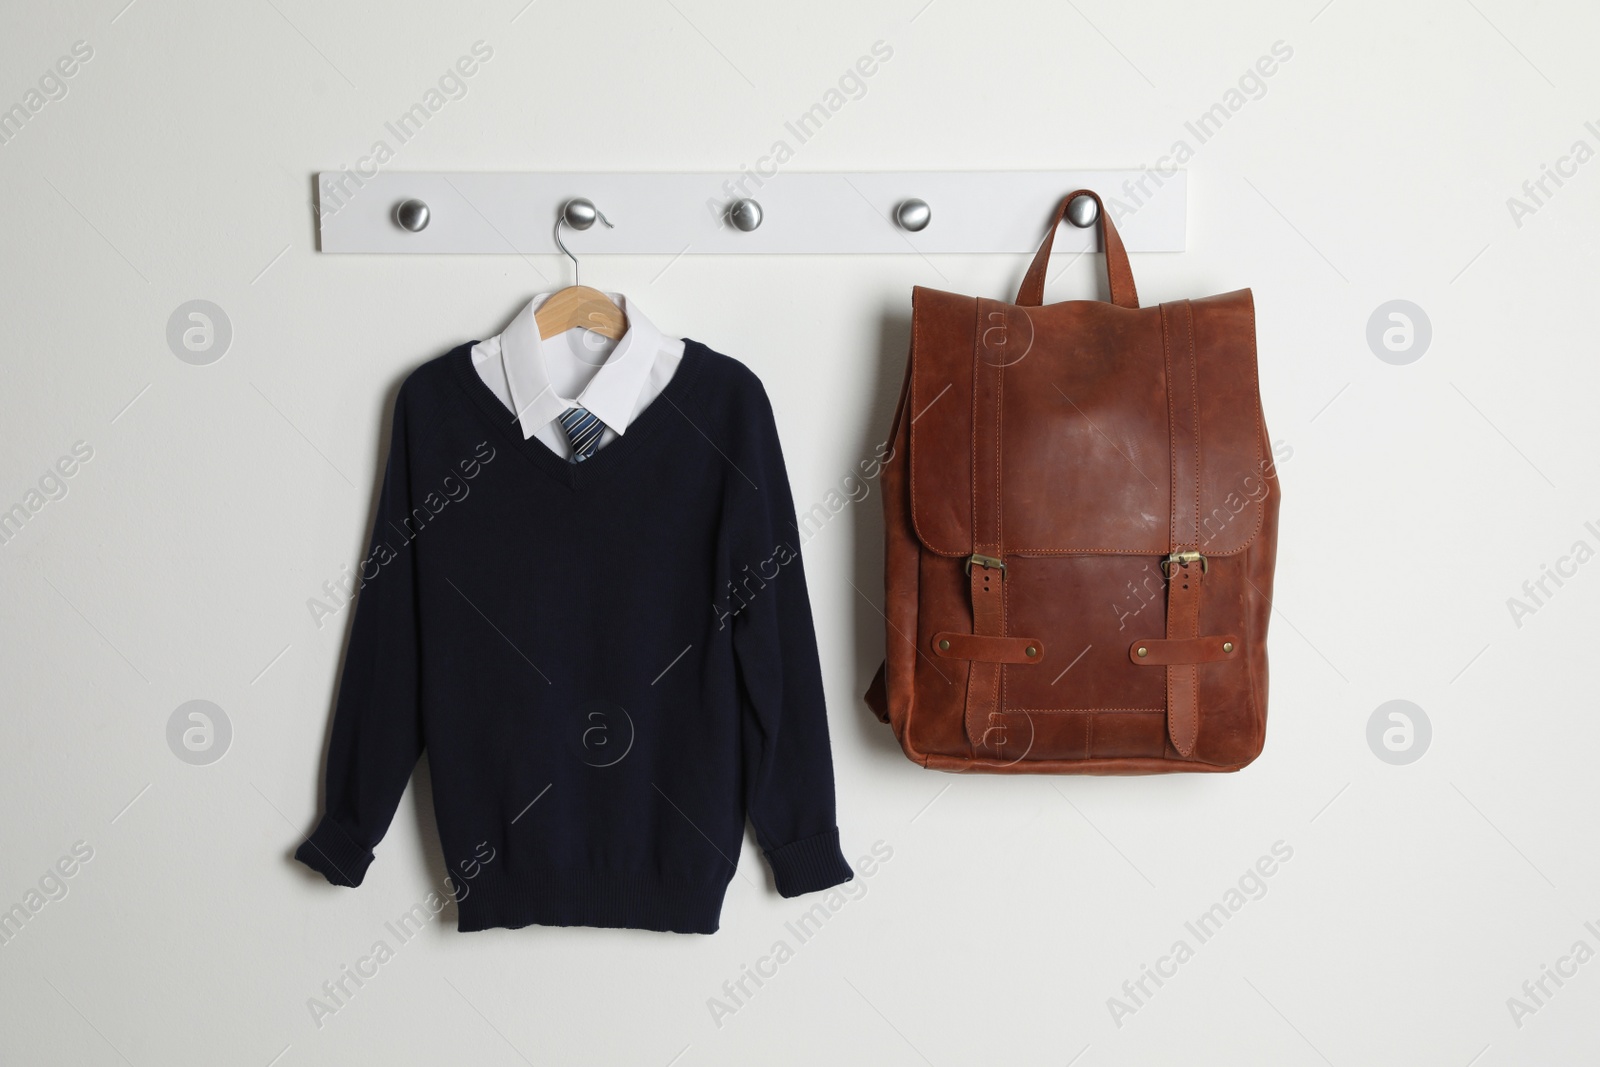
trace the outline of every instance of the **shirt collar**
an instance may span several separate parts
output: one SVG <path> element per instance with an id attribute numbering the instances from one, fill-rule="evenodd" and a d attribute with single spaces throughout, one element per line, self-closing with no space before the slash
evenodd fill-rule
<path id="1" fill-rule="evenodd" d="M 606 294 L 623 309 L 629 327 L 607 359 L 576 399 L 559 397 L 550 382 L 535 314 L 549 294 L 543 294 L 530 301 L 501 335 L 501 355 L 513 405 L 525 440 L 532 437 L 537 429 L 555 420 L 570 406 L 583 406 L 619 435 L 625 433 L 634 416 L 637 403 L 660 348 L 663 337 L 633 302 L 618 294 Z"/>

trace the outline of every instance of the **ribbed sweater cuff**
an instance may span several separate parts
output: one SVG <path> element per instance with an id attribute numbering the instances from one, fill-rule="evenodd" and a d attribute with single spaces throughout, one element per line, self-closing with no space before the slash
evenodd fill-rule
<path id="1" fill-rule="evenodd" d="M 792 897 L 829 888 L 852 879 L 853 873 L 840 848 L 838 829 L 834 829 L 767 851 L 765 855 L 773 872 L 777 889 L 783 897 Z"/>
<path id="2" fill-rule="evenodd" d="M 374 856 L 370 850 L 356 843 L 344 829 L 325 816 L 312 833 L 296 851 L 295 858 L 320 873 L 333 885 L 352 887 L 360 885 Z"/>

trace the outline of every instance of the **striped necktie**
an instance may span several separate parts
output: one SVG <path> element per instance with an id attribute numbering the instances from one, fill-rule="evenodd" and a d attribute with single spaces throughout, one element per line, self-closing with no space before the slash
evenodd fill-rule
<path id="1" fill-rule="evenodd" d="M 570 462 L 579 463 L 593 456 L 598 447 L 601 436 L 605 427 L 601 420 L 586 409 L 580 406 L 574 406 L 565 410 L 558 418 L 569 439 L 573 452 Z"/>

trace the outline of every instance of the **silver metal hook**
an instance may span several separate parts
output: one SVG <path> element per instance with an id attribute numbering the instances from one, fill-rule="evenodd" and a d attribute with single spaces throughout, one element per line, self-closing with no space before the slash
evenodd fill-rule
<path id="1" fill-rule="evenodd" d="M 561 227 L 564 222 L 575 230 L 583 231 L 591 228 L 597 218 L 608 228 L 614 228 L 607 218 L 587 198 L 573 198 L 563 204 L 556 221 L 554 233 L 555 242 L 562 253 L 572 260 L 574 267 L 574 285 L 580 284 L 579 265 L 577 258 L 563 243 L 561 237 Z"/>

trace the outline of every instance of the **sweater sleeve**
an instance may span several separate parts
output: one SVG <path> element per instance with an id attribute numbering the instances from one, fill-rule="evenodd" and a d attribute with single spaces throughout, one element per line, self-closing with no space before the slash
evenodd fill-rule
<path id="1" fill-rule="evenodd" d="M 404 387 L 395 405 L 392 439 L 370 549 L 360 568 L 361 585 L 339 690 L 326 766 L 325 814 L 295 856 L 336 885 L 358 886 L 373 858 L 372 848 L 383 838 L 424 746 L 418 689 L 419 636 L 413 551 L 404 542 L 411 502 Z"/>
<path id="2" fill-rule="evenodd" d="M 729 569 L 743 606 L 732 620 L 734 648 L 745 701 L 743 751 L 748 813 L 781 895 L 788 898 L 850 881 L 853 874 L 841 851 L 836 820 L 833 770 L 819 660 L 802 560 L 795 511 L 770 403 L 758 383 L 746 414 L 750 421 L 749 447 L 740 451 L 742 472 L 730 476 L 730 493 L 736 493 L 729 518 L 735 525 Z"/>

